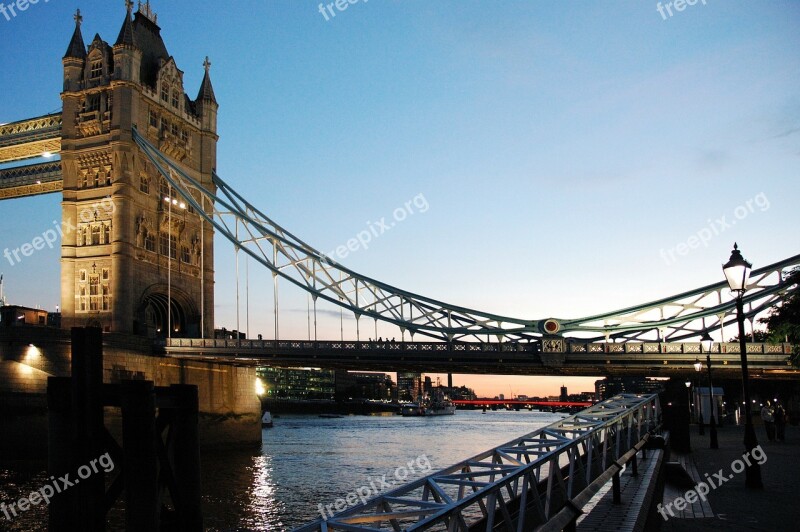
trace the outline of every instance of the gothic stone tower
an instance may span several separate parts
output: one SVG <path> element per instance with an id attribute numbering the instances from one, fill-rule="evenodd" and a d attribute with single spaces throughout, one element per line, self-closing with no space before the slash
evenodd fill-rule
<path id="1" fill-rule="evenodd" d="M 152 336 L 167 336 L 167 323 L 172 323 L 172 336 L 210 336 L 213 332 L 213 228 L 202 220 L 164 180 L 131 138 L 134 127 L 161 151 L 180 164 L 186 172 L 213 192 L 212 171 L 216 167 L 217 119 L 218 107 L 209 76 L 209 62 L 205 61 L 205 75 L 197 98 L 192 100 L 184 93 L 183 74 L 167 51 L 149 1 L 133 12 L 133 3 L 128 0 L 126 16 L 113 47 L 96 35 L 87 50 L 81 32 L 81 16 L 78 10 L 75 30 L 63 61 L 64 77 L 61 156 L 64 182 L 62 209 L 65 228 L 62 246 L 61 294 L 63 326 L 101 326 L 103 330 Z"/>

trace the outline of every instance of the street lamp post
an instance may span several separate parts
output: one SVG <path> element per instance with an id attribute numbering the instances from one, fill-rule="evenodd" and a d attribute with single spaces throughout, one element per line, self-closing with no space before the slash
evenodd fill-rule
<path id="1" fill-rule="evenodd" d="M 691 390 L 692 382 L 686 380 L 685 385 L 687 389 L 688 407 L 687 429 L 686 436 L 687 440 L 688 451 L 691 451 L 690 444 L 691 439 L 690 438 L 690 426 L 692 410 L 691 394 Z"/>
<path id="2" fill-rule="evenodd" d="M 717 430 L 715 418 L 716 406 L 714 402 L 714 394 L 713 383 L 711 373 L 711 349 L 713 345 L 713 340 L 707 331 L 706 330 L 701 338 L 701 345 L 704 349 L 706 353 L 708 377 L 710 402 L 710 449 L 719 449 Z"/>
<path id="3" fill-rule="evenodd" d="M 749 379 L 745 338 L 743 300 L 743 296 L 747 288 L 747 282 L 753 265 L 744 259 L 735 242 L 730 260 L 722 267 L 731 291 L 737 293 L 736 300 L 737 318 L 739 331 L 740 353 L 744 403 L 746 407 L 745 414 L 745 427 L 744 442 L 748 455 L 752 456 L 752 452 L 758 445 L 757 439 L 750 414 L 751 402 L 749 390 Z M 747 488 L 763 488 L 760 467 L 757 462 L 753 461 L 745 467 L 746 478 L 745 483 Z"/>
<path id="4" fill-rule="evenodd" d="M 704 420 L 702 412 L 702 394 L 700 390 L 700 379 L 699 374 L 702 369 L 702 364 L 697 357 L 694 366 L 695 370 L 698 374 L 698 385 L 696 389 L 696 393 L 698 402 L 698 408 L 697 408 L 699 420 L 699 435 L 705 435 L 704 424 Z"/>

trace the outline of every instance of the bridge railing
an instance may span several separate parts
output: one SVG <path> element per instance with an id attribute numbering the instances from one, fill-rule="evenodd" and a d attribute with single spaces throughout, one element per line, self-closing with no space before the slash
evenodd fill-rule
<path id="1" fill-rule="evenodd" d="M 589 485 L 660 423 L 660 406 L 657 394 L 646 396 L 622 394 L 519 438 L 376 497 L 322 520 L 297 528 L 297 532 L 408 530 L 489 531 L 502 527 L 507 530 L 532 530 L 558 513 L 565 504 Z"/>
<path id="2" fill-rule="evenodd" d="M 161 340 L 159 346 L 166 348 L 263 350 L 275 351 L 322 350 L 345 351 L 371 351 L 380 350 L 402 352 L 422 352 L 427 353 L 448 352 L 503 352 L 542 353 L 542 346 L 541 342 L 506 342 L 502 343 L 458 342 L 451 343 L 439 342 L 345 341 L 268 340 L 234 339 L 202 339 L 173 338 Z M 576 354 L 598 355 L 609 354 L 682 354 L 699 355 L 704 352 L 699 342 L 684 342 L 678 343 L 660 342 L 592 343 L 566 341 L 562 352 Z M 747 343 L 747 354 L 780 355 L 791 355 L 793 344 Z M 738 342 L 730 343 L 714 343 L 710 354 L 738 354 L 740 348 Z"/>

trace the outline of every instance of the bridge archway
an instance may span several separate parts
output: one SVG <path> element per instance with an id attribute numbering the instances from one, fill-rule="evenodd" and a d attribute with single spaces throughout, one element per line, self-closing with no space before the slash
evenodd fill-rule
<path id="1" fill-rule="evenodd" d="M 170 299 L 168 286 L 162 285 L 157 285 L 146 290 L 141 299 L 135 316 L 134 329 L 137 334 L 153 338 L 168 336 L 168 326 L 172 327 L 172 337 L 198 337 L 200 330 L 200 317 L 195 304 L 187 294 L 173 286 Z"/>

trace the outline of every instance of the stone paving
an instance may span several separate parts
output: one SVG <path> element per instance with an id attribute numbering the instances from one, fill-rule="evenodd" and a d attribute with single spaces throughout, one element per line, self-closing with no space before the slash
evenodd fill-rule
<path id="1" fill-rule="evenodd" d="M 755 428 L 759 443 L 767 458 L 761 467 L 764 488 L 760 490 L 745 489 L 745 473 L 733 473 L 732 464 L 744 456 L 743 426 L 728 425 L 718 429 L 719 450 L 709 449 L 709 431 L 707 426 L 704 437 L 699 435 L 697 426 L 691 426 L 691 439 L 692 453 L 685 458 L 693 462 L 699 477 L 696 481 L 705 480 L 706 473 L 716 485 L 715 474 L 722 470 L 727 481 L 716 489 L 711 490 L 708 496 L 708 505 L 713 516 L 707 516 L 706 512 L 696 516 L 691 513 L 682 512 L 683 517 L 669 517 L 662 525 L 662 530 L 668 532 L 712 530 L 739 531 L 800 531 L 800 427 L 786 426 L 786 438 L 784 442 L 768 441 L 764 427 L 758 423 Z M 675 498 L 675 489 L 665 491 L 665 502 Z"/>

